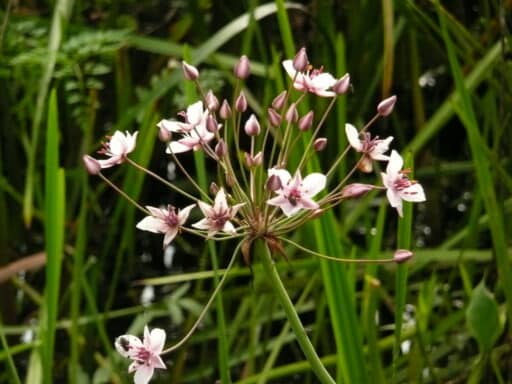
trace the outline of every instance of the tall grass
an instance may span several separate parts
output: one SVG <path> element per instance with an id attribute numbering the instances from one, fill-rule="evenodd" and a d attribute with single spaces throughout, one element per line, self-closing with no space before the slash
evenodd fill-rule
<path id="1" fill-rule="evenodd" d="M 127 365 L 113 350 L 114 337 L 129 332 L 140 333 L 145 322 L 166 329 L 170 344 L 188 330 L 224 273 L 231 274 L 211 313 L 185 347 L 166 357 L 168 368 L 153 378 L 155 382 L 195 383 L 219 380 L 223 383 L 314 382 L 322 364 L 338 383 L 471 382 L 510 382 L 510 318 L 512 314 L 511 239 L 512 185 L 510 132 L 512 89 L 507 28 L 509 3 L 475 1 L 456 6 L 438 2 L 346 1 L 335 5 L 315 0 L 304 5 L 278 0 L 268 3 L 186 2 L 181 5 L 143 1 L 140 8 L 129 12 L 116 1 L 109 7 L 99 3 L 90 9 L 69 1 L 59 1 L 46 10 L 33 3 L 22 9 L 13 4 L 0 18 L 6 22 L 1 38 L 0 85 L 3 91 L 0 100 L 0 282 L 4 294 L 0 306 L 0 382 L 128 382 Z M 170 166 L 156 137 L 156 121 L 173 116 L 199 95 L 184 83 L 178 62 L 183 58 L 200 67 L 205 87 L 230 100 L 236 83 L 231 70 L 241 53 L 250 54 L 252 72 L 245 89 L 251 106 L 265 122 L 266 109 L 278 90 L 288 83 L 279 61 L 293 56 L 300 46 L 307 46 L 311 63 L 337 75 L 350 72 L 354 89 L 338 101 L 321 134 L 329 138 L 328 148 L 307 164 L 311 171 L 325 170 L 334 154 L 347 145 L 343 127 L 347 120 L 359 126 L 374 114 L 376 104 L 384 95 L 399 95 L 394 114 L 373 127 L 375 135 L 394 136 L 393 144 L 407 154 L 414 175 L 425 186 L 428 202 L 414 208 L 406 205 L 403 219 L 398 220 L 381 194 L 371 193 L 355 202 L 347 202 L 291 237 L 321 252 L 342 258 L 389 258 L 397 247 L 414 249 L 414 259 L 396 266 L 349 267 L 316 258 L 286 247 L 288 259 L 261 265 L 258 259 L 225 271 L 233 247 L 196 243 L 185 235 L 176 242 L 172 268 L 162 263 L 161 239 L 134 230 L 141 214 L 81 168 L 81 155 L 96 150 L 103 136 L 117 130 L 141 131 L 133 159 L 164 176 Z M 144 175 L 126 164 L 108 171 L 109 177 L 143 205 L 177 200 L 173 194 L 158 188 Z M 184 161 L 205 189 L 211 181 L 210 163 L 198 153 Z M 294 321 L 302 322 L 319 359 L 312 369 L 300 349 Z M 298 315 L 292 322 L 272 291 L 276 270 Z M 142 287 L 154 287 L 155 296 L 150 304 L 141 304 Z M 338 173 L 344 175 L 357 159 L 350 155 L 340 165 Z M 44 271 L 27 256 L 45 252 Z M 307 107 L 319 113 L 326 105 L 311 97 Z M 187 184 L 178 171 L 173 182 L 181 186 Z"/>

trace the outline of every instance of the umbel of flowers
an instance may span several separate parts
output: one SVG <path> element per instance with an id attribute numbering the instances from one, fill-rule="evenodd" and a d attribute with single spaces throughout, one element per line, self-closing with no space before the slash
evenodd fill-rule
<path id="1" fill-rule="evenodd" d="M 347 123 L 344 130 L 350 146 L 343 149 L 326 170 L 307 173 L 308 160 L 328 145 L 329 138 L 322 136 L 323 125 L 338 96 L 350 90 L 350 76 L 346 74 L 338 78 L 310 64 L 304 47 L 292 60 L 286 60 L 281 64 L 291 80 L 290 86 L 275 97 L 264 116 L 256 116 L 248 111 L 248 102 L 242 90 L 243 81 L 250 75 L 250 61 L 243 55 L 235 67 L 234 74 L 238 79 L 234 102 L 219 101 L 212 91 L 205 92 L 201 87 L 199 70 L 184 61 L 182 68 L 186 79 L 195 83 L 201 98 L 189 106 L 174 119 L 163 119 L 157 125 L 159 138 L 165 142 L 165 153 L 172 158 L 197 193 L 187 192 L 137 163 L 128 156 L 136 149 L 137 132 L 114 132 L 99 152 L 105 158 L 97 159 L 87 155 L 83 158 L 86 169 L 101 178 L 140 209 L 144 216 L 137 224 L 138 229 L 163 235 L 163 247 L 168 246 L 179 233 L 187 232 L 210 241 L 238 240 L 238 244 L 228 266 L 232 266 L 237 254 L 241 253 L 246 262 L 252 262 L 254 249 L 267 251 L 257 256 L 277 283 L 275 288 L 299 342 L 320 382 L 334 382 L 321 363 L 309 340 L 272 264 L 270 253 L 284 253 L 284 242 L 316 256 L 340 262 L 402 262 L 413 256 L 409 250 L 397 250 L 393 258 L 382 260 L 355 260 L 323 255 L 293 242 L 287 234 L 346 200 L 360 197 L 372 190 L 384 191 L 391 206 L 402 216 L 403 201 L 420 202 L 426 200 L 422 186 L 408 176 L 410 171 L 403 168 L 403 159 L 396 150 L 389 150 L 393 137 L 381 138 L 371 135 L 370 128 L 375 121 L 392 113 L 396 100 L 395 95 L 378 103 L 375 116 L 361 128 Z M 194 325 L 178 343 L 164 349 L 165 331 L 145 328 L 143 340 L 131 335 L 117 337 L 115 344 L 120 354 L 132 360 L 129 371 L 134 373 L 135 384 L 147 383 L 156 369 L 166 369 L 162 356 L 178 348 L 186 342 L 201 321 L 225 279 L 225 274 Z M 132 200 L 103 174 L 103 170 L 124 163 L 130 165 L 155 178 L 191 202 L 185 207 L 174 207 L 171 202 L 165 207 L 143 206 Z M 203 151 L 222 176 L 212 181 L 208 191 L 202 190 L 182 164 L 179 157 L 190 151 Z M 318 119 L 311 110 L 301 116 L 298 107 L 308 95 L 330 99 L 327 108 Z M 358 171 L 372 173 L 374 162 L 385 162 L 385 171 L 376 177 L 376 184 L 365 184 L 352 181 Z M 361 156 L 342 180 L 335 179 L 337 168 L 351 148 Z M 203 217 L 195 222 L 189 222 L 189 215 L 194 211 Z M 305 134 L 306 140 L 298 140 Z"/>

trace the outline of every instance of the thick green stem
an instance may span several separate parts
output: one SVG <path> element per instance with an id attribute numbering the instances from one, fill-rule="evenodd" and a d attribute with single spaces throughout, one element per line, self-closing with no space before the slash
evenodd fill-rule
<path id="1" fill-rule="evenodd" d="M 267 275 L 270 280 L 270 284 L 278 298 L 284 310 L 291 327 L 303 352 L 311 366 L 312 369 L 321 383 L 325 383 L 336 384 L 322 363 L 307 335 L 293 304 L 282 282 L 274 263 L 267 245 L 261 238 L 255 242 L 255 253 L 260 255 L 260 260 Z"/>

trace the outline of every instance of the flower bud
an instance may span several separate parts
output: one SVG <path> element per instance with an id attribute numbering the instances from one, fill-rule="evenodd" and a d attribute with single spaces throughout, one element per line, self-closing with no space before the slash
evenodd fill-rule
<path id="1" fill-rule="evenodd" d="M 300 131 L 307 131 L 312 125 L 314 117 L 314 113 L 312 110 L 305 115 L 298 121 L 298 127 Z"/>
<path id="2" fill-rule="evenodd" d="M 210 187 L 209 185 L 209 190 L 210 194 L 214 196 L 218 193 L 220 189 L 216 183 L 215 182 L 211 182 Z"/>
<path id="3" fill-rule="evenodd" d="M 84 155 L 82 158 L 83 163 L 85 168 L 90 175 L 95 175 L 99 174 L 101 170 L 101 166 L 99 162 L 94 158 L 88 155 Z"/>
<path id="4" fill-rule="evenodd" d="M 326 148 L 328 139 L 324 137 L 320 137 L 322 138 L 318 138 L 314 141 L 313 146 L 314 150 L 317 152 L 323 151 Z"/>
<path id="5" fill-rule="evenodd" d="M 185 61 L 182 61 L 182 67 L 184 75 L 185 78 L 192 81 L 197 79 L 199 76 L 199 72 L 197 68 L 189 64 Z"/>
<path id="6" fill-rule="evenodd" d="M 167 129 L 160 124 L 158 126 L 159 130 L 158 135 L 159 140 L 165 143 L 168 143 L 172 138 L 172 133 Z"/>
<path id="7" fill-rule="evenodd" d="M 276 127 L 280 126 L 281 122 L 281 116 L 272 108 L 268 108 L 267 113 L 268 119 L 271 125 L 275 127 Z"/>
<path id="8" fill-rule="evenodd" d="M 258 166 L 262 164 L 262 153 L 260 150 L 255 156 L 251 156 L 249 153 L 245 152 L 244 153 L 245 161 L 247 166 L 250 168 Z"/>
<path id="9" fill-rule="evenodd" d="M 391 114 L 392 113 L 397 99 L 396 95 L 394 95 L 390 97 L 383 100 L 378 104 L 377 109 L 379 115 L 383 117 L 385 117 Z"/>
<path id="10" fill-rule="evenodd" d="M 295 70 L 299 72 L 303 72 L 306 71 L 308 64 L 308 59 L 305 47 L 302 47 L 297 53 L 294 58 L 293 61 L 293 66 Z"/>
<path id="11" fill-rule="evenodd" d="M 347 73 L 342 77 L 332 86 L 332 90 L 338 95 L 345 94 L 348 90 L 350 86 L 350 75 Z"/>
<path id="12" fill-rule="evenodd" d="M 404 249 L 400 249 L 395 251 L 393 259 L 396 263 L 402 263 L 406 261 L 412 257 L 414 253 L 409 250 Z"/>
<path id="13" fill-rule="evenodd" d="M 293 123 L 297 122 L 298 118 L 298 113 L 296 107 L 296 103 L 291 103 L 285 115 L 286 122 Z"/>
<path id="14" fill-rule="evenodd" d="M 245 133 L 249 136 L 258 136 L 261 130 L 260 125 L 257 119 L 253 113 L 246 122 L 244 127 Z"/>
<path id="15" fill-rule="evenodd" d="M 237 78 L 242 79 L 246 79 L 250 74 L 250 62 L 247 56 L 246 55 L 242 55 L 237 63 L 234 68 L 234 74 Z"/>
<path id="16" fill-rule="evenodd" d="M 282 184 L 281 180 L 277 175 L 273 174 L 267 180 L 266 185 L 266 189 L 270 191 L 274 192 L 282 188 Z"/>
<path id="17" fill-rule="evenodd" d="M 231 117 L 232 113 L 230 106 L 226 99 L 224 99 L 221 105 L 219 112 L 220 117 L 225 120 L 226 120 Z"/>
<path id="18" fill-rule="evenodd" d="M 212 115 L 208 115 L 206 123 L 206 127 L 208 131 L 213 133 L 218 131 L 219 127 L 218 123 Z"/>
<path id="19" fill-rule="evenodd" d="M 216 154 L 219 158 L 223 158 L 227 153 L 227 146 L 223 139 L 219 139 L 219 140 L 214 149 L 214 150 Z"/>
<path id="20" fill-rule="evenodd" d="M 341 198 L 347 199 L 352 198 L 356 198 L 364 196 L 366 193 L 375 188 L 374 187 L 374 186 L 369 184 L 357 183 L 353 183 L 344 187 L 341 191 Z"/>
<path id="21" fill-rule="evenodd" d="M 287 97 L 287 91 L 283 91 L 278 95 L 276 96 L 272 102 L 272 106 L 275 110 L 279 110 L 283 108 L 285 102 Z"/>
<path id="22" fill-rule="evenodd" d="M 216 111 L 219 107 L 219 101 L 217 97 L 215 95 L 212 90 L 209 90 L 206 95 L 205 98 L 206 103 L 208 110 L 212 111 Z"/>
<path id="23" fill-rule="evenodd" d="M 238 97 L 235 102 L 235 109 L 239 112 L 245 112 L 245 111 L 247 108 L 247 100 L 243 91 L 241 91 L 239 96 Z"/>

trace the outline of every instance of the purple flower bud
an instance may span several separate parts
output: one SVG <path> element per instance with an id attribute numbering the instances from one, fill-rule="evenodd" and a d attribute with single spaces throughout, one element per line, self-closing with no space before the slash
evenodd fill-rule
<path id="1" fill-rule="evenodd" d="M 414 253 L 409 250 L 404 249 L 400 249 L 395 251 L 393 259 L 396 263 L 402 263 L 406 261 L 412 257 Z"/>
<path id="2" fill-rule="evenodd" d="M 396 95 L 394 95 L 390 97 L 383 100 L 378 104 L 377 109 L 379 115 L 383 117 L 385 117 L 391 114 L 392 113 L 397 99 Z"/>
<path id="3" fill-rule="evenodd" d="M 182 61 L 182 67 L 184 75 L 185 78 L 192 81 L 197 79 L 199 76 L 199 72 L 197 68 L 191 65 L 184 61 Z"/>
<path id="4" fill-rule="evenodd" d="M 234 70 L 234 74 L 237 78 L 242 79 L 246 79 L 250 74 L 250 62 L 247 56 L 243 55 L 244 56 L 241 56 L 237 64 L 235 65 Z"/>
<path id="5" fill-rule="evenodd" d="M 162 126 L 158 125 L 159 130 L 158 135 L 159 140 L 165 143 L 168 143 L 172 138 L 172 133 L 167 129 Z"/>
<path id="6" fill-rule="evenodd" d="M 99 162 L 94 158 L 88 155 L 84 155 L 82 158 L 83 163 L 85 168 L 90 175 L 95 175 L 99 174 L 101 170 L 101 166 Z"/>
<path id="7" fill-rule="evenodd" d="M 224 99 L 221 105 L 219 112 L 220 117 L 225 120 L 226 120 L 231 117 L 232 113 L 230 106 L 226 99 Z"/>
<path id="8" fill-rule="evenodd" d="M 256 136 L 260 134 L 261 128 L 259 123 L 257 119 L 254 114 L 251 114 L 249 118 L 246 122 L 244 127 L 245 133 L 249 136 Z"/>
<path id="9" fill-rule="evenodd" d="M 299 72 L 303 72 L 306 71 L 308 64 L 308 59 L 305 47 L 302 47 L 297 53 L 294 58 L 293 61 L 293 66 L 295 70 Z"/>
<path id="10" fill-rule="evenodd" d="M 296 107 L 296 103 L 291 103 L 285 115 L 285 118 L 289 123 L 293 123 L 297 122 L 298 118 L 298 113 Z"/>
<path id="11" fill-rule="evenodd" d="M 227 146 L 223 139 L 220 139 L 216 145 L 214 149 L 214 150 L 216 154 L 219 158 L 223 158 L 227 153 Z"/>
<path id="12" fill-rule="evenodd" d="M 271 125 L 275 127 L 276 127 L 280 126 L 281 122 L 281 116 L 272 108 L 268 108 L 267 113 L 268 119 Z"/>
<path id="13" fill-rule="evenodd" d="M 287 91 L 283 91 L 278 95 L 276 96 L 272 102 L 272 106 L 275 110 L 279 110 L 283 108 L 285 102 L 287 97 Z"/>
<path id="14" fill-rule="evenodd" d="M 217 97 L 214 94 L 212 90 L 209 90 L 206 95 L 205 98 L 206 103 L 207 107 L 210 111 L 216 111 L 219 107 L 219 101 Z"/>
<path id="15" fill-rule="evenodd" d="M 307 131 L 312 125 L 314 117 L 314 113 L 313 111 L 309 111 L 308 113 L 301 118 L 298 122 L 298 127 L 300 131 Z"/>
<path id="16" fill-rule="evenodd" d="M 282 188 L 282 184 L 281 180 L 277 175 L 273 174 L 267 180 L 266 185 L 266 189 L 270 191 L 274 192 Z"/>
<path id="17" fill-rule="evenodd" d="M 317 152 L 323 151 L 326 148 L 328 139 L 324 137 L 319 137 L 321 138 L 318 138 L 314 141 L 313 146 L 314 150 Z"/>
<path id="18" fill-rule="evenodd" d="M 218 123 L 212 115 L 208 115 L 206 123 L 206 127 L 208 131 L 213 133 L 218 131 L 219 127 Z"/>
<path id="19" fill-rule="evenodd" d="M 239 96 L 238 97 L 235 102 L 235 109 L 239 112 L 245 112 L 245 111 L 247 108 L 247 100 L 243 91 L 241 91 Z"/>
<path id="20" fill-rule="evenodd" d="M 347 73 L 342 77 L 332 86 L 332 90 L 337 94 L 339 95 L 341 94 L 345 94 L 348 90 L 350 86 L 350 75 Z"/>
<path id="21" fill-rule="evenodd" d="M 354 183 L 346 186 L 341 190 L 341 197 L 345 199 L 362 197 L 363 196 L 368 192 L 373 189 L 374 189 L 374 186 L 369 184 L 358 183 Z"/>
<path id="22" fill-rule="evenodd" d="M 256 154 L 257 155 L 251 156 L 249 153 L 245 152 L 244 153 L 245 160 L 246 164 L 249 168 L 252 168 L 258 166 L 262 164 L 262 153 L 261 151 Z"/>
<path id="23" fill-rule="evenodd" d="M 216 183 L 212 181 L 209 187 L 209 191 L 211 195 L 215 196 L 218 192 L 220 189 Z"/>

